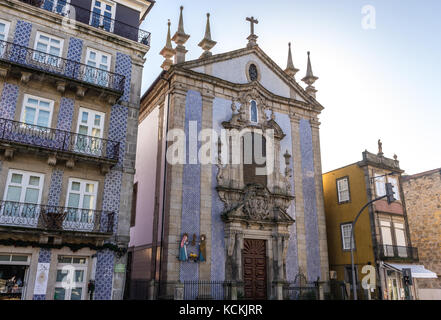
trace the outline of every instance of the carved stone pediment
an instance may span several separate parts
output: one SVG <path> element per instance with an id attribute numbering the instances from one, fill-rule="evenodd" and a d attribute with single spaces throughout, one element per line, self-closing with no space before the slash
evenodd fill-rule
<path id="1" fill-rule="evenodd" d="M 219 187 L 217 189 L 220 197 L 225 205 L 225 210 L 223 214 L 223 218 L 225 222 L 241 221 L 248 223 L 256 223 L 289 224 L 294 223 L 294 219 L 289 216 L 286 211 L 294 197 L 288 195 L 276 194 L 270 193 L 266 187 L 256 184 L 251 184 L 242 189 L 238 189 Z"/>

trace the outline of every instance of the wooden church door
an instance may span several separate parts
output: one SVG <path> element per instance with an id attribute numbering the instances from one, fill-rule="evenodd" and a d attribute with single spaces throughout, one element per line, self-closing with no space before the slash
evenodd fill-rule
<path id="1" fill-rule="evenodd" d="M 267 299 L 267 286 L 266 263 L 266 244 L 264 240 L 244 239 L 243 260 L 245 299 Z"/>

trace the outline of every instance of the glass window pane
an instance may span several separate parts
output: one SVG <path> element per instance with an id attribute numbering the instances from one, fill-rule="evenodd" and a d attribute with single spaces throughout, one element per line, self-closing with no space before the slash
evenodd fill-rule
<path id="1" fill-rule="evenodd" d="M 101 137 L 101 130 L 96 128 L 93 128 L 92 131 L 92 135 L 93 137 L 97 137 L 97 138 Z"/>
<path id="2" fill-rule="evenodd" d="M 73 290 L 72 288 L 71 296 L 71 300 L 81 300 L 82 296 L 82 288 L 74 288 Z"/>
<path id="3" fill-rule="evenodd" d="M 73 263 L 76 264 L 85 264 L 86 260 L 85 258 L 73 258 Z"/>
<path id="4" fill-rule="evenodd" d="M 25 108 L 24 117 L 24 122 L 28 124 L 34 124 L 35 114 L 36 114 L 36 110 L 35 108 L 27 107 Z"/>
<path id="5" fill-rule="evenodd" d="M 47 45 L 43 43 L 39 42 L 37 44 L 36 50 L 41 51 L 45 53 L 46 53 L 47 49 Z"/>
<path id="6" fill-rule="evenodd" d="M 40 182 L 40 177 L 36 176 L 30 176 L 29 181 L 29 185 L 35 186 L 39 186 Z"/>
<path id="7" fill-rule="evenodd" d="M 74 281 L 78 283 L 80 283 L 84 282 L 84 271 L 82 270 L 75 270 L 75 274 Z"/>
<path id="8" fill-rule="evenodd" d="M 90 193 L 94 193 L 94 184 L 87 183 L 86 186 L 86 192 Z"/>
<path id="9" fill-rule="evenodd" d="M 95 62 L 96 58 L 96 53 L 92 51 L 90 51 L 89 58 L 90 60 L 94 60 Z"/>
<path id="10" fill-rule="evenodd" d="M 41 110 L 40 109 L 37 121 L 37 125 L 45 127 L 49 127 L 49 122 L 50 112 Z"/>
<path id="11" fill-rule="evenodd" d="M 65 300 L 65 289 L 63 288 L 55 288 L 54 299 L 55 300 Z"/>
<path id="12" fill-rule="evenodd" d="M 4 23 L 0 23 L 0 33 L 4 33 L 5 31 L 5 29 L 6 25 Z"/>
<path id="13" fill-rule="evenodd" d="M 79 130 L 79 132 L 78 133 L 82 135 L 88 135 L 88 127 L 83 125 L 80 125 Z"/>
<path id="14" fill-rule="evenodd" d="M 38 104 L 38 100 L 31 98 L 29 98 L 27 102 L 29 104 L 37 106 Z"/>
<path id="15" fill-rule="evenodd" d="M 62 282 L 67 280 L 68 272 L 67 270 L 57 270 L 56 281 L 57 282 Z"/>
<path id="16" fill-rule="evenodd" d="M 50 103 L 46 101 L 40 101 L 39 103 L 40 107 L 48 109 L 50 108 Z"/>
<path id="17" fill-rule="evenodd" d="M 22 183 L 22 175 L 20 174 L 13 173 L 11 178 L 11 182 L 13 183 L 20 184 Z"/>
<path id="18" fill-rule="evenodd" d="M 80 184 L 81 186 L 80 182 L 72 182 L 71 186 L 71 190 L 74 191 L 79 191 L 80 189 Z"/>
<path id="19" fill-rule="evenodd" d="M 49 41 L 49 37 L 42 35 L 41 34 L 39 39 L 42 41 L 48 42 Z"/>
<path id="20" fill-rule="evenodd" d="M 100 126 L 101 122 L 101 116 L 99 115 L 95 115 L 94 125 L 96 126 Z"/>
<path id="21" fill-rule="evenodd" d="M 9 262 L 11 257 L 10 255 L 0 255 L 0 261 L 5 261 Z"/>
<path id="22" fill-rule="evenodd" d="M 63 256 L 59 256 L 58 258 L 58 262 L 61 263 L 70 263 L 72 262 L 72 258 L 70 257 Z"/>
<path id="23" fill-rule="evenodd" d="M 69 195 L 68 202 L 67 206 L 71 208 L 79 208 L 80 195 L 79 194 L 71 193 Z"/>
<path id="24" fill-rule="evenodd" d="M 18 255 L 12 255 L 12 257 L 11 261 L 20 262 L 27 262 L 28 260 L 28 256 Z"/>
<path id="25" fill-rule="evenodd" d="M 20 198 L 22 189 L 21 187 L 11 186 L 9 186 L 8 189 L 6 199 L 8 201 L 20 202 Z"/>
<path id="26" fill-rule="evenodd" d="M 38 203 L 39 189 L 27 188 L 26 192 L 25 199 L 24 198 L 25 203 L 29 203 L 36 204 Z"/>
<path id="27" fill-rule="evenodd" d="M 82 208 L 87 209 L 94 209 L 94 196 L 86 195 L 85 195 L 83 200 L 83 204 Z"/>
<path id="28" fill-rule="evenodd" d="M 87 123 L 88 121 L 88 112 L 82 112 L 82 117 L 81 122 L 83 123 Z"/>

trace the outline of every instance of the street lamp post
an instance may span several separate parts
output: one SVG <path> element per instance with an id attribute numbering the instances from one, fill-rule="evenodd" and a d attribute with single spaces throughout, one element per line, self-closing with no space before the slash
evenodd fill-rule
<path id="1" fill-rule="evenodd" d="M 370 201 L 364 205 L 358 213 L 351 225 L 350 242 L 351 262 L 352 278 L 352 282 L 353 294 L 354 300 L 357 300 L 356 280 L 355 273 L 354 260 L 353 251 L 354 228 L 357 221 L 359 217 L 366 207 L 375 202 L 382 199 L 387 198 L 389 204 L 390 203 L 394 201 L 395 201 L 393 194 L 394 194 L 392 185 L 390 183 L 386 183 L 386 195 L 382 196 Z M 396 173 L 394 173 L 390 173 L 385 175 L 392 175 Z"/>

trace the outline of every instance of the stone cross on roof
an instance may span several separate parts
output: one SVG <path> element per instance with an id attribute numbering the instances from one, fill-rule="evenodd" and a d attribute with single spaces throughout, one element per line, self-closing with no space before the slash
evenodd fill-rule
<path id="1" fill-rule="evenodd" d="M 258 20 L 256 19 L 252 16 L 253 17 L 248 17 L 247 16 L 246 21 L 250 22 L 250 27 L 251 33 L 247 38 L 249 41 L 247 45 L 249 48 L 254 46 L 257 45 L 256 41 L 258 37 L 258 36 L 254 34 L 254 24 L 258 24 Z"/>
<path id="2" fill-rule="evenodd" d="M 253 15 L 250 19 L 250 17 L 245 18 L 247 19 L 245 20 L 250 22 L 250 25 L 251 35 L 254 35 L 254 24 L 258 24 L 258 20 L 256 19 L 254 19 Z"/>

